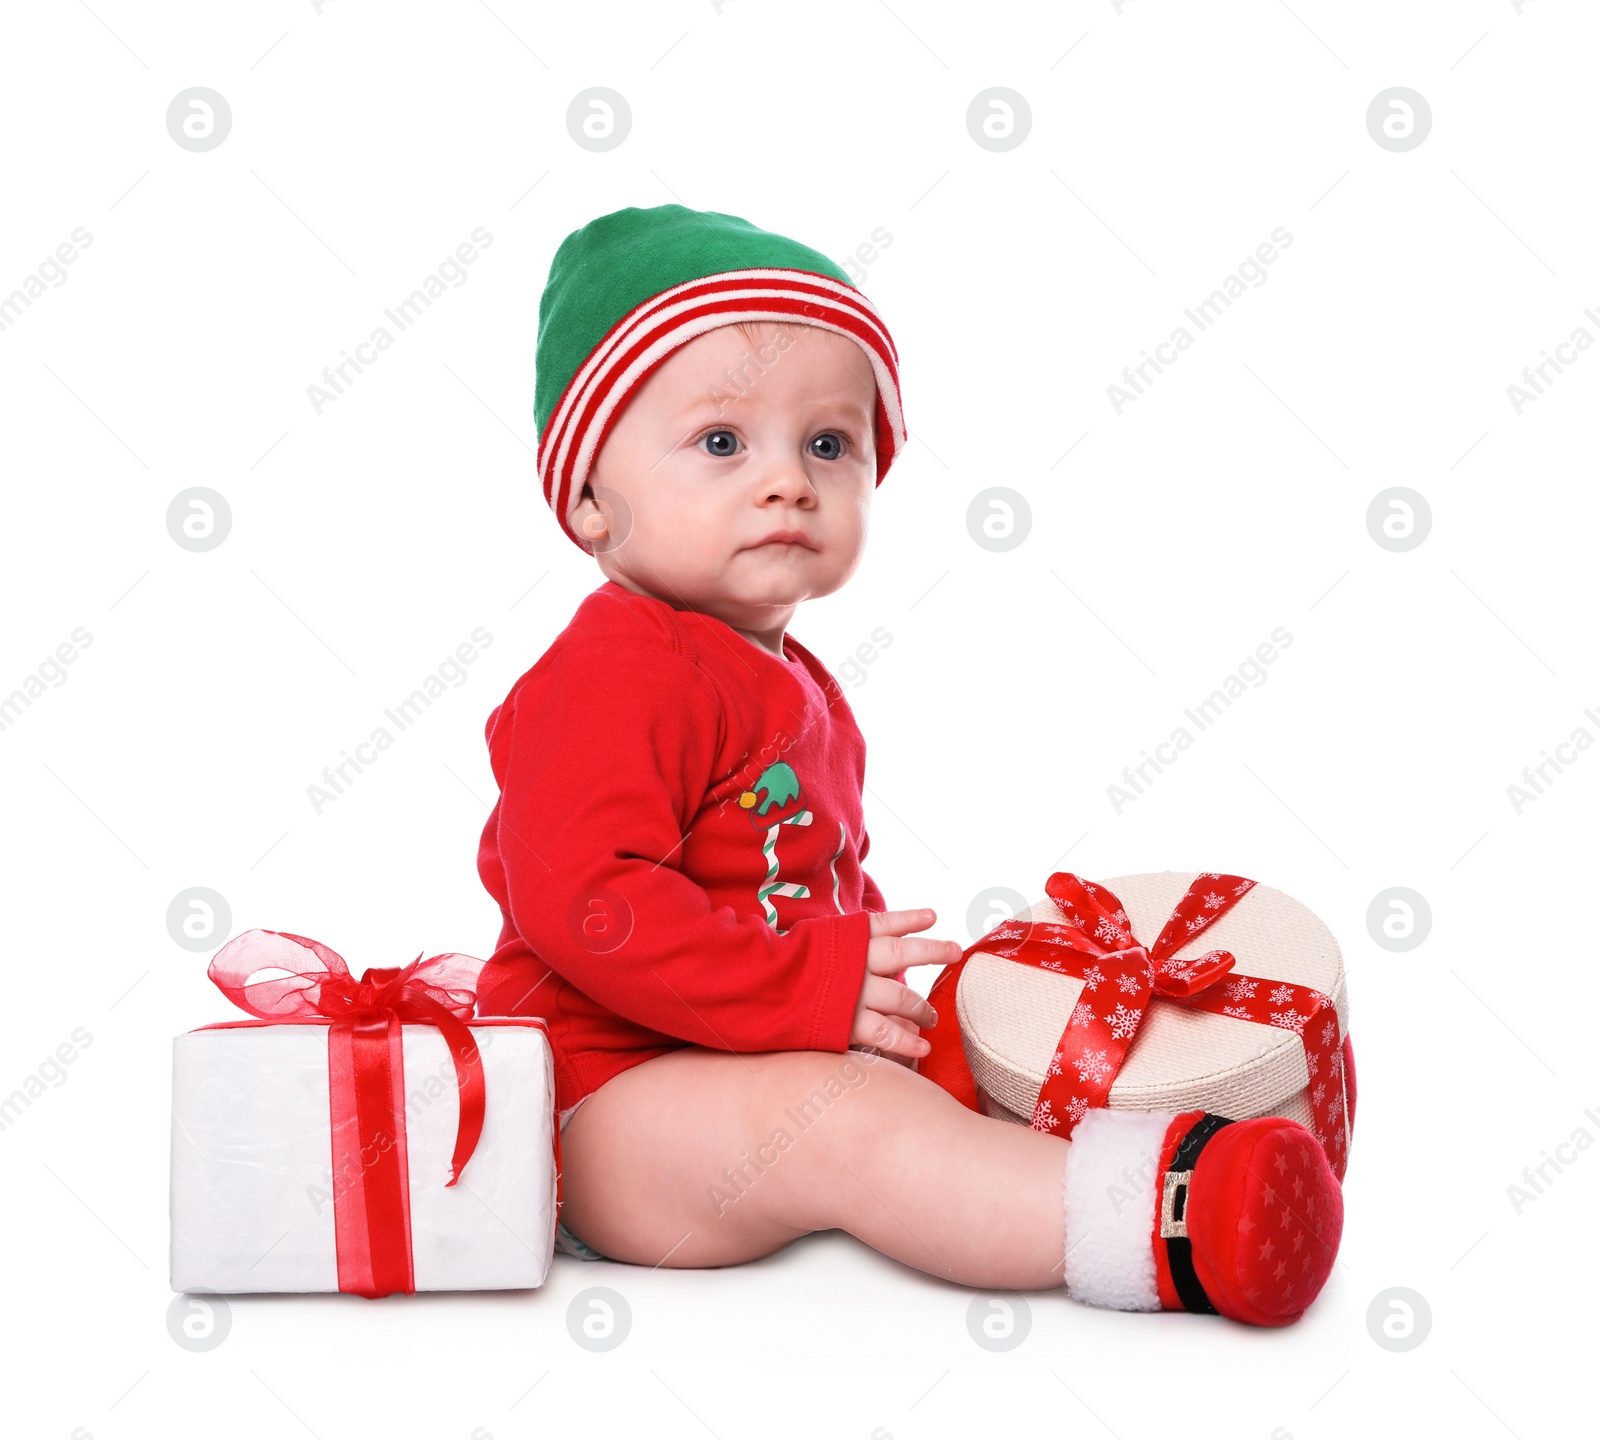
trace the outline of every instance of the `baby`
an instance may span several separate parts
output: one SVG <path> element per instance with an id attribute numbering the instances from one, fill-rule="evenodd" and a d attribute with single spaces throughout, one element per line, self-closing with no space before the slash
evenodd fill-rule
<path id="1" fill-rule="evenodd" d="M 937 919 L 932 907 L 890 910 L 865 868 L 864 742 L 836 679 L 787 629 L 801 601 L 839 591 L 860 564 L 873 492 L 905 445 L 896 350 L 878 312 L 825 255 L 734 216 L 669 205 L 606 214 L 568 236 L 557 251 L 540 307 L 535 401 L 543 491 L 566 535 L 595 559 L 605 579 L 488 720 L 487 741 L 501 794 L 482 836 L 478 869 L 505 922 L 480 988 L 480 1013 L 544 1016 L 553 1042 L 564 1167 L 559 1247 L 571 1254 L 650 1266 L 707 1267 L 758 1259 L 813 1231 L 840 1227 L 888 1256 L 964 1285 L 993 1290 L 1048 1289 L 1117 1308 L 1215 1310 L 1252 1324 L 1295 1320 L 1327 1279 L 1338 1237 L 1339 1186 L 1309 1133 L 1288 1121 L 1091 1110 L 1069 1140 L 980 1115 L 916 1070 L 929 1027 L 956 1024 L 903 982 L 907 968 L 956 961 L 961 945 L 921 936 Z M 1256 1242 L 1243 1179 L 1271 1168 L 1333 1227 L 1273 1269 Z"/>

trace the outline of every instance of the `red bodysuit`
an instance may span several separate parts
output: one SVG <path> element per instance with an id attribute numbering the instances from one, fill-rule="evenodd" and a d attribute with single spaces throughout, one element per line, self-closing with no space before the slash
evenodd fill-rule
<path id="1" fill-rule="evenodd" d="M 870 911 L 885 910 L 883 896 L 861 866 L 869 846 L 861 812 L 866 746 L 842 691 L 828 670 L 790 635 L 781 661 L 718 619 L 643 596 L 609 580 L 583 600 L 569 624 L 490 716 L 486 728 L 492 769 L 502 791 L 482 834 L 477 869 L 504 914 L 501 935 L 480 983 L 480 1014 L 543 1015 L 555 1046 L 557 1109 L 566 1111 L 617 1073 L 687 1043 L 737 1052 L 803 1049 L 845 1052 L 865 973 Z"/>

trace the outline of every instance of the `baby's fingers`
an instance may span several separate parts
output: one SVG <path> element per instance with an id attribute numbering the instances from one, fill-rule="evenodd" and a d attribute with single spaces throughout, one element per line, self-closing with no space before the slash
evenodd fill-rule
<path id="1" fill-rule="evenodd" d="M 914 1025 L 929 1029 L 938 1022 L 936 1012 L 926 998 L 902 983 L 881 976 L 871 975 L 864 981 L 859 1004 L 881 1015 L 902 1017 Z"/>
<path id="2" fill-rule="evenodd" d="M 963 948 L 955 941 L 941 941 L 928 938 L 896 936 L 883 936 L 868 941 L 868 970 L 877 975 L 892 975 L 904 969 L 921 965 L 947 965 L 960 958 Z"/>
<path id="3" fill-rule="evenodd" d="M 937 917 L 931 908 L 918 909 L 875 912 L 869 911 L 869 939 L 881 936 L 898 936 L 925 929 L 932 925 Z"/>
<path id="4" fill-rule="evenodd" d="M 917 1035 L 915 1031 L 895 1022 L 891 1017 L 864 1008 L 856 1017 L 852 1033 L 852 1043 L 890 1055 L 912 1059 L 927 1053 L 931 1047 Z"/>
<path id="5" fill-rule="evenodd" d="M 905 1031 L 914 1038 L 917 1034 L 917 1027 L 902 1017 L 894 1015 L 884 1016 L 889 1022 Z M 902 1064 L 914 1070 L 919 1056 L 909 1056 L 884 1052 L 887 1058 L 898 1064 Z"/>

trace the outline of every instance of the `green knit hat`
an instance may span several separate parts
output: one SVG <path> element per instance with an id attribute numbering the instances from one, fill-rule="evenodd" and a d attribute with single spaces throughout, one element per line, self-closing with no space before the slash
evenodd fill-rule
<path id="1" fill-rule="evenodd" d="M 862 346 L 877 381 L 877 484 L 906 443 L 895 346 L 877 311 L 833 261 L 802 243 L 760 229 L 740 217 L 667 204 L 651 208 L 628 207 L 597 218 L 567 236 L 555 254 L 540 306 L 536 354 L 535 416 L 539 432 L 538 469 L 546 498 L 567 536 L 588 553 L 593 549 L 568 523 L 609 428 L 635 390 L 670 353 L 697 336 L 721 325 L 761 320 L 808 324 L 843 334 Z"/>

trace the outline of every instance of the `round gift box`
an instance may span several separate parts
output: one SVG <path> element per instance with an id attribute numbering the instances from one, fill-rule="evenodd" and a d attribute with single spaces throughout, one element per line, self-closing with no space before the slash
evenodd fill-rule
<path id="1" fill-rule="evenodd" d="M 1145 1111 L 1205 1109 L 1237 1120 L 1274 1113 L 1313 1128 L 1304 1045 L 1296 1032 L 1224 1015 L 1205 1013 L 1153 996 L 1108 1095 L 1107 1108 Z M 977 951 L 968 958 L 956 988 L 958 1027 L 981 1110 L 994 1117 L 1029 1125 L 1046 1071 L 1084 987 L 1078 978 Z M 1333 934 L 1315 914 L 1289 895 L 1258 882 L 1239 902 L 1175 953 L 1188 959 L 1220 948 L 1234 954 L 1233 975 L 1300 984 L 1320 990 L 1334 1000 L 1341 1042 L 1349 1030 L 1346 985 L 1341 953 Z M 1135 939 L 1151 946 L 1199 872 L 1168 872 L 1123 876 L 1100 882 L 1121 900 Z M 1016 918 L 1060 924 L 1066 917 L 1048 896 Z"/>

